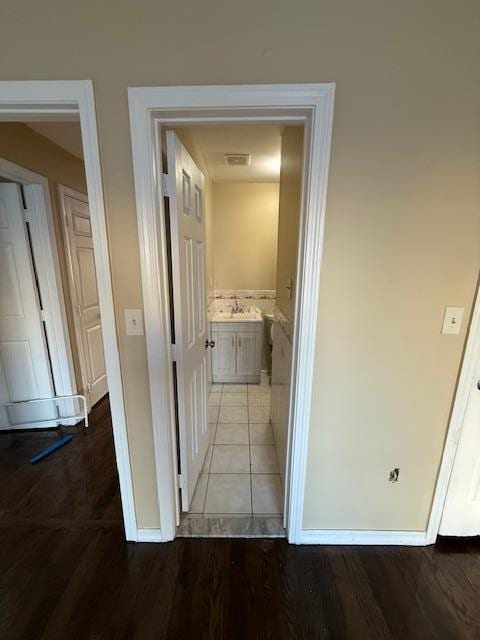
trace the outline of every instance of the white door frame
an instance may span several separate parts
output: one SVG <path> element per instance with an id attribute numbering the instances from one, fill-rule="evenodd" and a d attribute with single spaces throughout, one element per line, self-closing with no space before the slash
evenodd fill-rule
<path id="1" fill-rule="evenodd" d="M 175 537 L 177 518 L 176 506 L 178 491 L 177 482 L 172 367 L 169 311 L 167 258 L 162 190 L 159 180 L 162 168 L 155 122 L 170 124 L 270 122 L 303 123 L 305 127 L 302 209 L 297 276 L 295 321 L 285 501 L 288 538 L 291 543 L 304 542 L 303 513 L 316 335 L 316 331 L 328 172 L 333 120 L 334 83 L 297 85 L 196 86 L 129 88 L 129 104 L 146 333 L 150 388 L 161 529 L 149 540 L 168 541 Z"/>
<path id="2" fill-rule="evenodd" d="M 43 304 L 45 328 L 52 370 L 52 374 L 57 396 L 77 394 L 76 382 L 71 349 L 59 263 L 52 207 L 48 179 L 39 174 L 4 159 L 0 157 L 0 175 L 23 186 L 28 209 L 34 213 L 29 221 L 32 228 L 31 239 L 35 265 Z"/>
<path id="3" fill-rule="evenodd" d="M 437 538 L 446 501 L 449 484 L 465 419 L 470 394 L 475 381 L 475 375 L 480 349 L 480 294 L 477 288 L 464 354 L 453 404 L 441 462 L 438 474 L 426 535 L 426 544 L 434 544 Z"/>
<path id="4" fill-rule="evenodd" d="M 88 196 L 77 191 L 71 188 L 60 184 L 58 187 L 58 192 L 61 216 L 61 222 L 63 237 L 65 248 L 65 254 L 70 293 L 70 301 L 72 306 L 73 312 L 75 339 L 80 363 L 81 384 L 82 386 L 81 392 L 87 399 L 88 411 L 91 408 L 90 395 L 87 390 L 88 376 L 83 342 L 82 337 L 82 330 L 78 313 L 76 313 L 78 302 L 76 287 L 73 270 L 70 242 L 67 221 L 67 215 L 64 198 L 66 196 L 70 196 L 88 204 Z"/>
<path id="5" fill-rule="evenodd" d="M 125 531 L 127 540 L 138 540 L 138 535 L 134 502 L 121 373 L 113 301 L 107 232 L 100 164 L 93 88 L 92 81 L 0 81 L 0 121 L 13 120 L 32 121 L 38 119 L 60 120 L 71 117 L 80 118 L 85 170 L 89 200 L 102 323 L 102 330 L 109 390 L 114 439 Z"/>

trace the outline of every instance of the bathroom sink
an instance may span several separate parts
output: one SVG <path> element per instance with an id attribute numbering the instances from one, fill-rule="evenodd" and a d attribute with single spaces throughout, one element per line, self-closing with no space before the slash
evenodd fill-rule
<path id="1" fill-rule="evenodd" d="M 211 322 L 262 322 L 263 320 L 261 312 L 258 310 L 239 313 L 233 313 L 229 311 L 223 312 L 219 311 L 215 312 L 212 318 L 211 317 Z"/>

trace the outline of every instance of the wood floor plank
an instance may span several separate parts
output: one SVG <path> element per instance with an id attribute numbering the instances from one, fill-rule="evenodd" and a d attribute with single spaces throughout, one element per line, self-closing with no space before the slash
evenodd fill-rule
<path id="1" fill-rule="evenodd" d="M 75 432 L 74 441 L 39 464 L 30 465 L 29 458 L 49 443 L 53 436 L 44 433 L 0 434 L 0 638 L 11 640 L 199 640 L 204 639 L 239 640 L 471 640 L 480 638 L 480 541 L 443 540 L 430 548 L 304 546 L 289 545 L 285 540 L 179 539 L 167 544 L 127 544 L 124 539 L 108 397 L 93 408 L 89 433 Z"/>

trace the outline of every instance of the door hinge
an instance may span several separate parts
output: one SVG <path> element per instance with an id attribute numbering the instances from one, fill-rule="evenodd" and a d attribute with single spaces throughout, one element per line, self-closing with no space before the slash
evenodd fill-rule
<path id="1" fill-rule="evenodd" d="M 32 222 L 32 218 L 28 209 L 24 209 L 23 211 L 24 221 L 28 223 L 30 223 Z"/>
<path id="2" fill-rule="evenodd" d="M 41 319 L 43 322 L 46 322 L 46 313 L 44 309 L 40 309 L 40 313 Z"/>
<path id="3" fill-rule="evenodd" d="M 177 358 L 177 353 L 176 346 L 175 344 L 171 344 L 171 358 L 173 362 L 176 362 Z"/>
<path id="4" fill-rule="evenodd" d="M 180 489 L 184 489 L 184 477 L 182 474 L 178 474 L 178 485 Z"/>
<path id="5" fill-rule="evenodd" d="M 162 192 L 165 197 L 170 197 L 174 194 L 172 194 L 172 190 L 170 184 L 170 178 L 169 174 L 162 173 L 161 182 L 162 188 Z"/>

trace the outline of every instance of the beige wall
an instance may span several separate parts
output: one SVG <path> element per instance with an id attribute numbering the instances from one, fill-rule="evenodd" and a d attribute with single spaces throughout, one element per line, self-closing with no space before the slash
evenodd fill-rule
<path id="1" fill-rule="evenodd" d="M 70 302 L 69 283 L 67 273 L 66 258 L 61 221 L 61 207 L 58 194 L 58 185 L 67 186 L 84 194 L 87 193 L 83 161 L 69 153 L 46 138 L 40 135 L 22 123 L 0 123 L 0 157 L 40 174 L 48 179 L 53 213 L 58 254 L 60 265 L 68 323 L 71 337 L 75 335 L 74 330 L 73 310 Z M 81 372 L 78 351 L 74 337 L 71 341 L 72 352 L 77 382 L 81 382 Z"/>
<path id="2" fill-rule="evenodd" d="M 275 290 L 277 249 L 279 183 L 249 183 L 219 182 L 213 184 L 213 233 L 215 289 L 262 290 Z"/>
<path id="3" fill-rule="evenodd" d="M 279 308 L 292 323 L 294 319 L 295 287 L 297 268 L 298 246 L 302 179 L 303 157 L 303 127 L 291 127 L 285 127 L 282 135 L 280 188 L 279 197 L 278 252 L 276 275 L 276 303 Z M 291 294 L 288 289 L 288 285 L 292 285 Z"/>
<path id="4" fill-rule="evenodd" d="M 382 0 L 331 2 L 247 0 L 239 5 L 216 0 L 207 3 L 159 3 L 153 0 L 118 1 L 114 21 L 109 3 L 5 0 L 2 4 L 1 79 L 14 80 L 91 78 L 94 82 L 121 360 L 137 514 L 140 527 L 159 525 L 154 469 L 153 444 L 144 341 L 126 337 L 122 309 L 142 306 L 127 100 L 127 86 L 214 83 L 337 82 L 315 370 L 314 409 L 311 421 L 305 519 L 307 527 L 424 528 L 428 514 L 465 334 L 456 337 L 439 335 L 444 304 L 471 307 L 480 259 L 479 181 L 480 177 L 480 84 L 478 80 L 480 5 L 477 0 L 437 0 L 389 2 Z M 400 483 L 391 486 L 386 480 L 389 468 L 400 466 Z"/>

